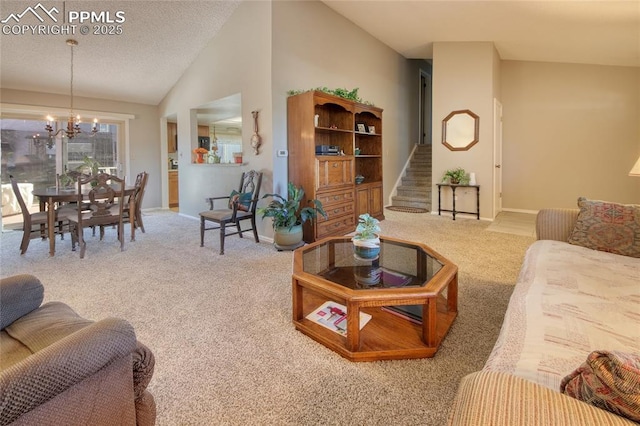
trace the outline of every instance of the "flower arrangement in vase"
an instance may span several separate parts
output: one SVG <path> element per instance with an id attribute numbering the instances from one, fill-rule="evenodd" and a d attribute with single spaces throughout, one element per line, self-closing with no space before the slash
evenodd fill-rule
<path id="1" fill-rule="evenodd" d="M 196 158 L 195 162 L 198 163 L 203 163 L 205 162 L 204 157 L 205 154 L 208 154 L 209 151 L 207 149 L 201 147 L 194 149 L 193 153 L 194 152 L 196 154 Z"/>

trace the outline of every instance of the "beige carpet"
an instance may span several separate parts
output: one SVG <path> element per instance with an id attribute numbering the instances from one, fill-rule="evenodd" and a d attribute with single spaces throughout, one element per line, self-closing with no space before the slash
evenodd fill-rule
<path id="1" fill-rule="evenodd" d="M 199 222 L 168 211 L 145 212 L 146 234 L 138 233 L 136 242 L 127 242 L 125 251 L 120 253 L 114 231 L 108 230 L 104 241 L 89 237 L 85 260 L 70 250 L 70 238 L 58 242 L 56 258 L 48 258 L 48 242 L 33 239 L 26 255 L 19 256 L 20 231 L 1 234 L 1 276 L 31 272 L 45 283 L 45 301 L 62 300 L 86 318 L 122 317 L 134 324 L 138 337 L 156 353 L 156 369 L 150 388 L 158 404 L 158 425 L 411 425 L 443 425 L 460 378 L 482 367 L 494 343 L 526 248 L 533 238 L 486 231 L 487 222 L 385 211 L 387 219 L 381 223 L 382 234 L 425 242 L 459 265 L 459 316 L 434 359 L 354 363 L 349 362 L 294 329 L 291 323 L 291 282 L 292 252 L 278 252 L 268 243 L 255 244 L 251 238 L 228 237 L 224 256 L 219 255 L 217 231 L 208 231 L 204 248 L 199 247 Z"/>

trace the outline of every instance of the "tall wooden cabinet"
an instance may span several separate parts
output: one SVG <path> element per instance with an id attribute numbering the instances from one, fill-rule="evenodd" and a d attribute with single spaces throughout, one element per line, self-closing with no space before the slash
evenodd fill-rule
<path id="1" fill-rule="evenodd" d="M 313 224 L 305 223 L 304 240 L 310 242 L 332 235 L 342 235 L 354 231 L 360 214 L 367 213 L 383 220 L 382 125 L 382 109 L 358 103 L 317 91 L 309 91 L 288 98 L 288 143 L 289 159 L 288 164 L 289 180 L 306 191 L 306 199 L 317 199 L 321 201 L 329 219 L 319 218 Z M 316 154 L 316 146 L 334 146 L 341 155 Z M 357 185 L 354 178 L 361 174 L 365 180 Z"/>

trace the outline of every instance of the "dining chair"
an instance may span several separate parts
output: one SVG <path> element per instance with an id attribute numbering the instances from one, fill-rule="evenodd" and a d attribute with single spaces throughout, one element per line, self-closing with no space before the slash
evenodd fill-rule
<path id="1" fill-rule="evenodd" d="M 148 179 L 148 172 L 142 172 L 137 175 L 136 180 L 134 185 L 135 189 L 134 193 L 129 197 L 133 197 L 134 205 L 135 206 L 134 223 L 136 228 L 140 228 L 143 233 L 145 233 L 144 225 L 142 219 L 141 211 L 141 207 Z M 131 202 L 124 205 L 124 219 L 127 223 L 130 219 L 130 214 L 129 210 Z"/>
<path id="2" fill-rule="evenodd" d="M 75 186 L 79 177 L 81 177 L 84 179 L 88 178 L 91 174 L 86 174 L 81 172 L 72 170 L 65 173 L 64 176 L 60 174 L 56 174 L 56 180 L 58 188 L 73 188 L 75 191 Z M 59 203 L 56 208 L 60 213 L 61 215 L 74 214 L 77 210 L 77 201 L 72 201 L 71 202 Z M 88 204 L 83 202 L 83 208 L 88 208 Z M 73 182 L 70 187 L 69 181 Z"/>
<path id="3" fill-rule="evenodd" d="M 212 197 L 205 200 L 210 204 L 210 209 L 199 213 L 200 217 L 200 225 L 201 247 L 204 247 L 204 235 L 205 231 L 215 229 L 220 229 L 220 254 L 224 255 L 224 245 L 225 237 L 238 234 L 240 238 L 243 238 L 243 232 L 252 230 L 256 244 L 259 242 L 255 218 L 260 189 L 263 173 L 252 170 L 241 174 L 239 191 L 233 190 L 229 196 Z M 220 200 L 228 200 L 225 207 L 216 209 L 214 203 Z M 250 221 L 252 227 L 243 230 L 241 227 L 241 221 Z M 228 225 L 235 226 L 238 231 L 228 233 L 225 231 Z M 212 222 L 218 226 L 205 227 L 206 222 Z"/>
<path id="4" fill-rule="evenodd" d="M 140 228 L 144 234 L 145 233 L 143 222 L 142 224 L 142 219 L 140 206 L 141 206 L 148 177 L 148 172 L 142 172 L 137 175 L 134 185 L 134 191 L 128 196 L 126 198 L 122 207 L 123 211 L 123 223 L 130 223 L 131 216 L 130 207 L 133 201 L 134 209 L 135 207 L 134 221 L 132 228 L 131 237 L 131 241 L 135 241 L 135 234 L 133 228 Z M 120 208 L 119 203 L 111 207 L 111 210 L 116 210 Z M 104 230 L 102 226 L 100 230 L 102 239 L 104 234 Z"/>
<path id="5" fill-rule="evenodd" d="M 80 247 L 80 258 L 84 258 L 87 243 L 84 239 L 84 228 L 109 225 L 116 225 L 121 251 L 124 251 L 123 203 L 117 200 L 124 200 L 125 179 L 104 173 L 100 173 L 86 178 L 79 177 L 77 181 L 77 204 L 82 207 L 83 202 L 88 203 L 88 209 L 78 207 L 76 216 L 70 215 L 69 220 L 72 237 L 72 250 L 74 251 L 77 243 Z M 86 184 L 91 188 L 88 192 L 82 190 Z M 119 203 L 118 209 L 114 210 L 110 208 Z"/>
<path id="6" fill-rule="evenodd" d="M 11 186 L 21 211 L 23 219 L 23 236 L 20 247 L 21 254 L 26 253 L 31 239 L 38 238 L 47 239 L 47 213 L 43 211 L 40 212 L 30 213 L 28 207 L 25 202 L 16 180 L 12 175 L 10 177 Z M 63 220 L 59 220 L 56 216 L 56 233 L 61 234 L 61 238 L 63 238 L 63 226 L 67 224 L 66 218 Z"/>

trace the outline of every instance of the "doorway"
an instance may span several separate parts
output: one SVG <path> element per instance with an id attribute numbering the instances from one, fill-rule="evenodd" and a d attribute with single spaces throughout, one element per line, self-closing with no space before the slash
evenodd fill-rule
<path id="1" fill-rule="evenodd" d="M 503 110 L 502 105 L 498 100 L 494 98 L 494 167 L 493 180 L 494 184 L 493 189 L 493 219 L 502 211 L 502 112 Z"/>
<path id="2" fill-rule="evenodd" d="M 418 144 L 426 144 L 430 145 L 432 141 L 432 81 L 431 74 L 421 69 L 420 72 L 419 95 L 419 137 Z"/>

